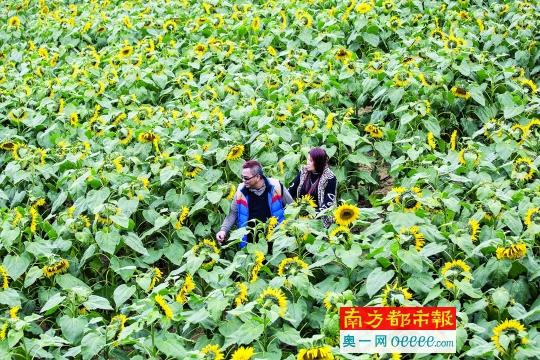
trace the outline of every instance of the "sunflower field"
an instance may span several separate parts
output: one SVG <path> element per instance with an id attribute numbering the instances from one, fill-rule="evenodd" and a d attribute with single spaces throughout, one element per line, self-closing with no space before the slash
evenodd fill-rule
<path id="1" fill-rule="evenodd" d="M 272 359 L 521 359 L 540 358 L 540 99 L 537 86 L 540 80 L 540 5 L 539 1 L 425 0 L 377 0 L 249 1 L 235 0 L 59 1 L 2 0 L 0 12 L 0 359 Z M 222 247 L 214 240 L 240 180 L 242 161 L 257 158 L 267 174 L 288 185 L 305 162 L 305 152 L 316 145 L 326 148 L 338 185 L 338 206 L 325 212 L 335 218 L 332 226 L 326 229 L 307 198 L 286 207 L 286 221 L 257 225 L 255 242 L 240 251 L 237 245 L 246 230 L 235 230 Z M 343 306 L 456 306 L 458 322 L 456 354 L 339 354 L 339 309 Z"/>

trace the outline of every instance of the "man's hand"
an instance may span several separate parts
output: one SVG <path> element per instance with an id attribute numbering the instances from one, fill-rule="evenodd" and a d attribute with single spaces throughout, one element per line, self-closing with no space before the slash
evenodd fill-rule
<path id="1" fill-rule="evenodd" d="M 216 234 L 216 238 L 219 244 L 221 245 L 225 240 L 226 236 L 226 232 L 224 231 L 220 231 Z"/>

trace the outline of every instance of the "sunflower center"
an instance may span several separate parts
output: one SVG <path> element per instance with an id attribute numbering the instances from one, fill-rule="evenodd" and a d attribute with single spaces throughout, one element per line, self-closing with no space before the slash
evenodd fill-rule
<path id="1" fill-rule="evenodd" d="M 417 201 L 414 195 L 411 191 L 406 191 L 402 196 L 402 200 L 403 204 L 406 208 L 410 208 L 414 207 L 417 203 Z"/>

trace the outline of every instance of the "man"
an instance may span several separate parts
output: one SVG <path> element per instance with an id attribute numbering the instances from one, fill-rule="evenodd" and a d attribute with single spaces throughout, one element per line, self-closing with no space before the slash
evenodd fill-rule
<path id="1" fill-rule="evenodd" d="M 220 230 L 215 236 L 220 244 L 224 242 L 227 235 L 236 221 L 237 228 L 239 228 L 255 224 L 255 219 L 265 223 L 272 216 L 276 217 L 279 223 L 284 220 L 284 207 L 294 201 L 288 191 L 278 180 L 264 176 L 263 170 L 261 164 L 255 160 L 251 160 L 244 163 L 242 170 L 242 176 L 243 182 L 238 187 L 232 202 L 230 211 L 223 223 Z M 252 241 L 252 234 L 250 233 L 243 237 L 240 243 L 240 248 L 245 247 L 249 241 Z"/>

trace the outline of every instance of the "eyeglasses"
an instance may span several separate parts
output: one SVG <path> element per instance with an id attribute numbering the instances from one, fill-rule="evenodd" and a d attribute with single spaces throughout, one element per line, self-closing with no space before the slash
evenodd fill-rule
<path id="1" fill-rule="evenodd" d="M 259 174 L 255 174 L 257 175 L 254 175 L 250 177 L 241 176 L 243 177 L 241 178 L 245 181 L 248 181 L 257 176 Z"/>

